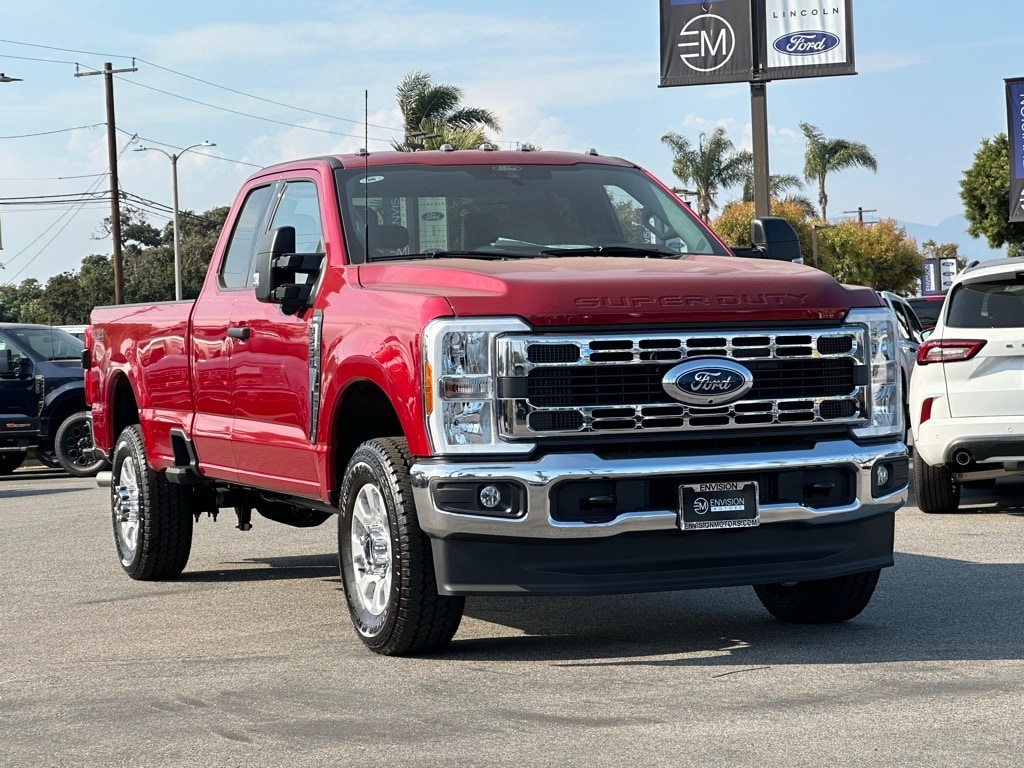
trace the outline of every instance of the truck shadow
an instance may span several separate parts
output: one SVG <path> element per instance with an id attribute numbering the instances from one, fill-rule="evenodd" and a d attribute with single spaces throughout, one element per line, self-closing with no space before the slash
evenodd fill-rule
<path id="1" fill-rule="evenodd" d="M 291 579 L 325 579 L 339 583 L 337 554 L 332 554 L 270 557 L 264 558 L 248 558 L 242 561 L 225 561 L 223 569 L 199 571 L 184 571 L 175 581 L 196 583 L 229 582 L 249 582 Z M 236 567 L 240 566 L 251 566 L 258 563 L 258 567 Z"/>

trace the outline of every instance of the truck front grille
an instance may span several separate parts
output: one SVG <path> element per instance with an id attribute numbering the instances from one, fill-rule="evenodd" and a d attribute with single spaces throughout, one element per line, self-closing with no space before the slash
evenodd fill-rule
<path id="1" fill-rule="evenodd" d="M 862 329 L 856 325 L 841 328 L 806 332 L 781 331 L 772 333 L 742 331 L 718 334 L 606 334 L 584 337 L 554 336 L 504 337 L 498 341 L 500 427 L 505 438 L 521 438 L 580 433 L 663 432 L 684 429 L 727 429 L 794 425 L 862 423 L 867 412 L 867 372 Z M 661 384 L 665 374 L 678 364 L 697 357 L 726 358 L 740 363 L 752 373 L 753 387 L 742 399 L 723 405 L 698 407 L 674 400 Z"/>

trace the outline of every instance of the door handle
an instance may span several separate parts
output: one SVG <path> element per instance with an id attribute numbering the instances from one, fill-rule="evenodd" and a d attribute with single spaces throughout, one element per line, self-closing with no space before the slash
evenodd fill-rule
<path id="1" fill-rule="evenodd" d="M 229 338 L 234 338 L 243 341 L 247 341 L 250 337 L 251 332 L 249 326 L 240 326 L 238 327 L 232 327 L 228 329 L 227 334 Z"/>

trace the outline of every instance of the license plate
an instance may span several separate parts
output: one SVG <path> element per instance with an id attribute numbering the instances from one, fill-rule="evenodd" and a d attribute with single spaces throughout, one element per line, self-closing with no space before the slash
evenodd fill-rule
<path id="1" fill-rule="evenodd" d="M 756 482 L 711 482 L 680 486 L 679 491 L 680 510 L 679 525 L 684 530 L 699 530 L 752 527 L 759 526 L 758 494 Z"/>

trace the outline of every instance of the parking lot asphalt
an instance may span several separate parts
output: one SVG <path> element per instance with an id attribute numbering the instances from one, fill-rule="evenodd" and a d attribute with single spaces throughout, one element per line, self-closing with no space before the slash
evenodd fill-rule
<path id="1" fill-rule="evenodd" d="M 897 515 L 896 566 L 883 572 L 874 600 L 859 618 L 839 626 L 790 626 L 770 618 L 749 588 L 587 598 L 470 598 L 461 628 L 445 654 L 423 658 L 383 658 L 366 651 L 350 628 L 337 575 L 335 521 L 313 529 L 291 529 L 257 517 L 252 532 L 237 531 L 232 513 L 197 524 L 190 565 L 176 582 L 134 582 L 124 575 L 115 557 L 106 488 L 36 466 L 0 478 L 0 570 L 3 599 L 0 645 L 0 766 L 488 766 L 936 766 L 1020 766 L 1024 737 L 1024 484 L 1002 480 L 995 488 L 966 490 L 959 515 L 924 515 L 911 503 Z"/>

